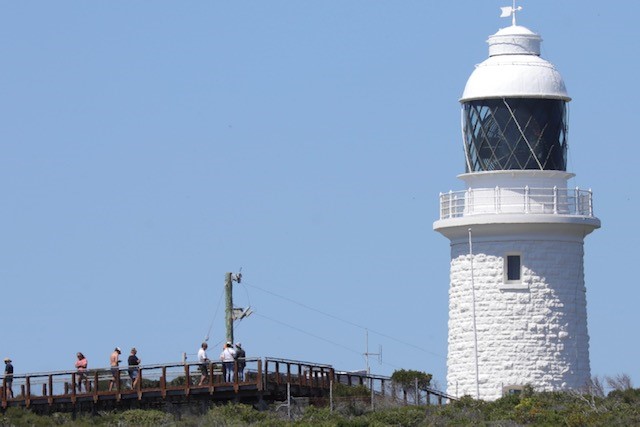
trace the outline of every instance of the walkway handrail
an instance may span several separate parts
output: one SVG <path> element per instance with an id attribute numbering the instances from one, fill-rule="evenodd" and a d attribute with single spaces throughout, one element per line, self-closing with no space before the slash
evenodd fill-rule
<path id="1" fill-rule="evenodd" d="M 258 393 L 266 391 L 280 393 L 287 384 L 307 393 L 329 393 L 334 382 L 349 385 L 363 385 L 370 388 L 372 394 L 385 395 L 385 385 L 391 382 L 391 377 L 345 372 L 336 372 L 331 365 L 275 358 L 245 358 L 245 365 L 234 362 L 233 372 L 225 372 L 223 363 L 217 360 L 204 364 L 196 362 L 176 362 L 164 364 L 142 365 L 134 367 L 122 366 L 114 372 L 108 367 L 91 369 L 80 372 L 76 370 L 14 374 L 12 388 L 16 397 L 8 397 L 6 392 L 7 382 L 6 376 L 2 378 L 1 403 L 2 409 L 13 406 L 51 405 L 61 403 L 74 405 L 78 402 L 119 401 L 126 399 L 165 398 L 169 396 L 212 395 L 218 390 L 224 393 L 247 391 Z M 451 400 L 455 399 L 433 388 L 422 391 Z M 136 370 L 138 380 L 134 382 L 133 377 L 125 374 L 131 369 Z"/>

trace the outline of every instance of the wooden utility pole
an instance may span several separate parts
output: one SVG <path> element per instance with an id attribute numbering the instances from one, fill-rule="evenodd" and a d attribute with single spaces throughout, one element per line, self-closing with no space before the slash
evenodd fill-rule
<path id="1" fill-rule="evenodd" d="M 226 341 L 232 343 L 234 342 L 233 327 L 233 308 L 232 285 L 232 273 L 228 272 L 225 275 L 225 293 L 226 307 L 225 311 L 226 331 Z"/>
<path id="2" fill-rule="evenodd" d="M 225 275 L 225 294 L 226 306 L 225 313 L 226 335 L 226 342 L 234 344 L 234 339 L 233 324 L 234 320 L 241 320 L 253 313 L 250 307 L 244 308 L 234 308 L 233 303 L 233 291 L 232 293 L 233 282 L 241 283 L 242 275 L 241 271 L 235 274 L 228 272 Z"/>

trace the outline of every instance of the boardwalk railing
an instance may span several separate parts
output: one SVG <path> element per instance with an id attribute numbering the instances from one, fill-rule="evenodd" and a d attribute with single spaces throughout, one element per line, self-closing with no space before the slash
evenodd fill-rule
<path id="1" fill-rule="evenodd" d="M 5 376 L 2 380 L 1 399 L 3 409 L 9 406 L 26 406 L 60 403 L 75 403 L 79 401 L 90 401 L 132 399 L 141 400 L 148 396 L 164 398 L 170 395 L 178 395 L 187 396 L 193 393 L 213 392 L 218 388 L 238 392 L 242 387 L 263 390 L 262 360 L 246 358 L 244 370 L 238 370 L 238 360 L 234 364 L 234 369 L 230 376 L 230 382 L 225 378 L 223 366 L 221 362 L 202 365 L 198 363 L 180 363 L 157 365 L 144 365 L 134 369 L 140 378 L 134 387 L 127 367 L 122 367 L 115 371 L 115 378 L 110 368 L 91 369 L 81 373 L 74 371 L 66 371 L 26 374 L 14 374 L 12 384 Z"/>
<path id="2" fill-rule="evenodd" d="M 121 403 L 128 404 L 137 401 L 142 403 L 162 400 L 183 402 L 186 397 L 214 400 L 229 400 L 235 396 L 253 400 L 278 400 L 290 392 L 302 397 L 329 397 L 336 383 L 351 386 L 362 385 L 371 390 L 371 396 L 385 396 L 391 382 L 390 378 L 385 377 L 339 372 L 329 365 L 275 358 L 246 358 L 243 367 L 235 360 L 233 372 L 225 373 L 223 364 L 219 362 L 205 364 L 193 363 L 173 363 L 157 365 L 143 365 L 135 369 L 140 380 L 134 383 L 127 367 L 122 367 L 113 373 L 108 367 L 80 372 L 74 371 L 63 371 L 14 375 L 10 391 L 8 385 L 12 382 L 5 377 L 1 381 L 1 405 L 3 409 L 12 406 L 41 409 L 54 405 L 71 409 L 79 405 L 89 404 L 96 408 L 107 406 L 114 407 Z M 432 389 L 433 394 L 439 395 L 439 403 L 451 397 Z"/>

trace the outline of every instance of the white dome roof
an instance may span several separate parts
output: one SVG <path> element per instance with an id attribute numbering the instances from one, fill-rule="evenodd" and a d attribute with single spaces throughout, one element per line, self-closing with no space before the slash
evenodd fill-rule
<path id="1" fill-rule="evenodd" d="M 500 30 L 488 39 L 490 57 L 478 65 L 468 80 L 460 102 L 464 102 L 478 99 L 510 97 L 544 98 L 559 99 L 570 101 L 564 82 L 560 74 L 552 64 L 540 57 L 540 49 L 541 37 L 523 26 L 512 26 Z"/>

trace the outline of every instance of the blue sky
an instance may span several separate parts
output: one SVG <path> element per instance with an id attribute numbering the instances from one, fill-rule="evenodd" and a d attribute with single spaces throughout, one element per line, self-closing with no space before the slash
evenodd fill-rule
<path id="1" fill-rule="evenodd" d="M 498 16 L 511 1 L 326 0 L 320 1 L 63 1 L 0 1 L 0 275 L 4 324 L 0 342 L 0 355 L 12 357 L 17 372 L 72 369 L 76 351 L 83 351 L 92 367 L 105 366 L 113 346 L 136 347 L 144 364 L 178 361 L 182 352 L 194 354 L 210 328 L 214 354 L 224 337 L 222 292 L 225 272 L 243 269 L 244 283 L 234 289 L 236 306 L 251 305 L 256 313 L 236 326 L 236 338 L 244 343 L 249 356 L 271 356 L 334 364 L 340 370 L 364 369 L 365 328 L 369 330 L 369 352 L 382 348 L 382 364 L 371 358 L 372 372 L 389 375 L 398 367 L 432 372 L 440 386 L 446 381 L 449 242 L 431 229 L 438 215 L 438 192 L 463 189 L 456 176 L 464 170 L 458 99 L 474 66 L 487 58 L 486 38 L 511 22 Z M 633 178 L 640 149 L 633 137 L 639 63 L 635 53 L 640 5 L 629 1 L 621 11 L 598 2 L 525 0 L 518 22 L 543 36 L 543 56 L 559 67 L 571 96 L 568 170 L 577 174 L 572 185 L 594 189 L 595 211 L 604 226 L 586 239 L 585 255 L 592 375 L 628 374 L 638 383 L 637 303 L 640 293 L 632 265 L 637 264 L 635 215 L 640 206 Z"/>

